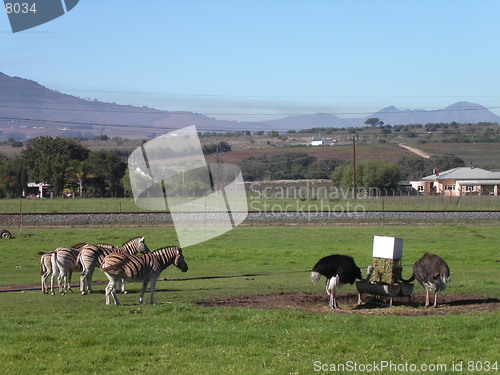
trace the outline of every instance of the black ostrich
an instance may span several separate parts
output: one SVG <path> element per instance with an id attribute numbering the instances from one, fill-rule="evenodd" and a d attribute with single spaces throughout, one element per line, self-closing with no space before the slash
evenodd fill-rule
<path id="1" fill-rule="evenodd" d="M 447 264 L 440 256 L 433 254 L 426 253 L 418 260 L 417 260 L 413 266 L 413 273 L 409 280 L 402 280 L 406 282 L 410 282 L 416 279 L 426 290 L 426 300 L 425 307 L 429 307 L 430 303 L 430 291 L 435 291 L 434 302 L 434 307 L 437 308 L 437 297 L 439 291 L 445 290 L 447 284 L 450 280 L 450 272 Z"/>
<path id="2" fill-rule="evenodd" d="M 339 309 L 336 298 L 336 290 L 343 286 L 345 283 L 353 284 L 358 279 L 362 280 L 361 272 L 352 257 L 345 255 L 330 255 L 320 259 L 313 268 L 311 274 L 311 281 L 315 284 L 317 284 L 322 275 L 326 277 L 326 290 L 328 295 L 330 296 L 329 305 L 332 309 Z"/>

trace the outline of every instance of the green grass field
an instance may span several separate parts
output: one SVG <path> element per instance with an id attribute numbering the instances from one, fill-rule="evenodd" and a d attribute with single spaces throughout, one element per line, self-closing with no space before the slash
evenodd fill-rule
<path id="1" fill-rule="evenodd" d="M 276 211 L 280 212 L 287 211 L 331 211 L 342 212 L 357 207 L 357 211 L 451 211 L 455 210 L 472 211 L 483 211 L 500 210 L 500 196 L 480 196 L 476 195 L 457 197 L 433 196 L 385 196 L 365 198 L 361 196 L 355 201 L 349 194 L 346 199 L 338 198 L 338 194 L 324 190 L 322 197 L 330 197 L 326 199 L 308 198 L 313 195 L 303 194 L 306 198 L 302 199 L 300 195 L 292 190 L 288 199 L 286 187 L 281 191 L 277 189 L 276 197 L 270 193 L 264 197 L 254 192 L 248 192 L 248 209 L 252 211 Z M 100 198 L 68 199 L 57 198 L 53 199 L 0 199 L 0 213 L 21 213 L 25 214 L 38 213 L 67 213 L 110 212 L 136 212 L 145 211 L 134 204 L 133 198 Z"/>
<path id="2" fill-rule="evenodd" d="M 500 312 L 492 312 L 423 316 L 376 316 L 334 313 L 311 313 L 300 311 L 213 307 L 209 308 L 195 303 L 201 299 L 278 292 L 323 292 L 323 285 L 312 285 L 308 271 L 320 257 L 333 253 L 351 254 L 361 268 L 370 264 L 373 234 L 404 237 L 404 277 L 411 275 L 411 264 L 426 251 L 440 254 L 450 265 L 452 279 L 445 293 L 500 297 L 499 250 L 500 226 L 473 226 L 436 225 L 432 226 L 296 226 L 240 227 L 220 237 L 185 249 L 184 254 L 190 269 L 186 274 L 172 267 L 161 275 L 171 280 L 157 282 L 156 306 L 138 304 L 139 283 L 128 283 L 129 294 L 119 296 L 123 306 L 106 306 L 102 285 L 95 286 L 96 293 L 85 296 L 74 293 L 62 296 L 43 295 L 40 290 L 0 293 L 0 373 L 151 374 L 299 374 L 321 373 L 332 364 L 381 365 L 381 361 L 401 366 L 405 364 L 417 366 L 416 374 L 428 373 L 426 366 L 445 365 L 447 370 L 432 372 L 443 374 L 497 373 L 481 371 L 467 371 L 468 361 L 494 364 L 498 360 Z M 33 237 L 18 235 L 10 240 L 0 240 L 0 285 L 39 283 L 39 257 L 35 252 L 82 242 L 106 242 L 118 245 L 137 235 L 144 235 L 150 249 L 177 244 L 173 228 L 72 228 L 32 229 Z M 376 366 L 372 372 L 348 371 L 335 373 L 405 373 L 400 367 L 394 371 L 378 371 Z M 94 280 L 105 280 L 103 274 L 96 269 Z M 451 371 L 462 362 L 464 371 Z M 341 291 L 354 291 L 356 287 L 348 285 Z M 424 290 L 416 284 L 417 293 Z"/>

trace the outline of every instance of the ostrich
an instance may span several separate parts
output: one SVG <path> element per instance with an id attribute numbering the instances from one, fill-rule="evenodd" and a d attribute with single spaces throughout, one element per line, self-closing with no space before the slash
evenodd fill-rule
<path id="1" fill-rule="evenodd" d="M 413 273 L 409 280 L 402 280 L 405 282 L 410 282 L 416 279 L 426 290 L 426 300 L 425 307 L 429 307 L 430 303 L 430 291 L 435 291 L 434 302 L 434 308 L 437 308 L 437 300 L 438 292 L 445 289 L 447 284 L 450 280 L 450 272 L 447 264 L 440 256 L 433 254 L 426 253 L 418 260 L 417 260 L 413 266 Z"/>
<path id="2" fill-rule="evenodd" d="M 326 277 L 326 290 L 328 295 L 330 296 L 329 305 L 332 309 L 339 309 L 339 308 L 336 298 L 336 290 L 340 288 L 346 283 L 353 284 L 358 279 L 362 280 L 361 272 L 359 268 L 355 263 L 352 257 L 345 255 L 330 255 L 320 259 L 313 268 L 310 277 L 313 284 L 317 284 L 322 275 Z"/>

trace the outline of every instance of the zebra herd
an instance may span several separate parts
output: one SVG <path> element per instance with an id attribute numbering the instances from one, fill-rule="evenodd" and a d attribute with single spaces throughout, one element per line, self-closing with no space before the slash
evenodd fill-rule
<path id="1" fill-rule="evenodd" d="M 106 304 L 111 304 L 111 297 L 115 304 L 120 304 L 116 296 L 117 287 L 121 289 L 122 293 L 126 293 L 125 288 L 125 281 L 142 281 L 142 289 L 140 299 L 141 305 L 148 283 L 150 283 L 150 303 L 155 305 L 154 294 L 156 282 L 162 271 L 172 264 L 184 272 L 189 269 L 183 257 L 181 248 L 174 246 L 164 247 L 151 252 L 146 245 L 144 237 L 134 237 L 119 247 L 108 244 L 90 244 L 80 243 L 70 247 L 61 247 L 49 252 L 41 252 L 40 266 L 42 291 L 48 295 L 47 279 L 51 275 L 50 291 L 54 296 L 54 284 L 56 276 L 59 290 L 62 295 L 71 290 L 71 281 L 72 273 L 81 271 L 80 284 L 80 293 L 84 295 L 92 292 L 91 283 L 94 270 L 98 266 L 110 281 L 105 289 L 106 299 Z"/>

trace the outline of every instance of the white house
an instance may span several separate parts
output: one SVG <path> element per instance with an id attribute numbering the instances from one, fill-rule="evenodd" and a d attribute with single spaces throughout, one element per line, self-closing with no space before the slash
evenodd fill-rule
<path id="1" fill-rule="evenodd" d="M 23 197 L 27 197 L 27 196 L 31 197 L 42 198 L 47 196 L 47 191 L 51 185 L 46 183 L 42 183 L 28 182 L 27 184 L 27 188 L 23 190 Z"/>
<path id="2" fill-rule="evenodd" d="M 317 146 L 326 145 L 328 144 L 327 140 L 323 137 L 313 137 L 310 144 L 313 146 Z"/>
<path id="3" fill-rule="evenodd" d="M 500 181 L 500 172 L 493 172 L 479 168 L 467 167 L 460 167 L 441 172 L 436 168 L 433 174 L 422 178 L 420 181 L 410 181 L 412 188 L 423 194 L 429 194 L 433 193 L 442 194 L 453 196 L 457 196 L 469 194 L 494 195 L 500 195 L 499 191 Z"/>

